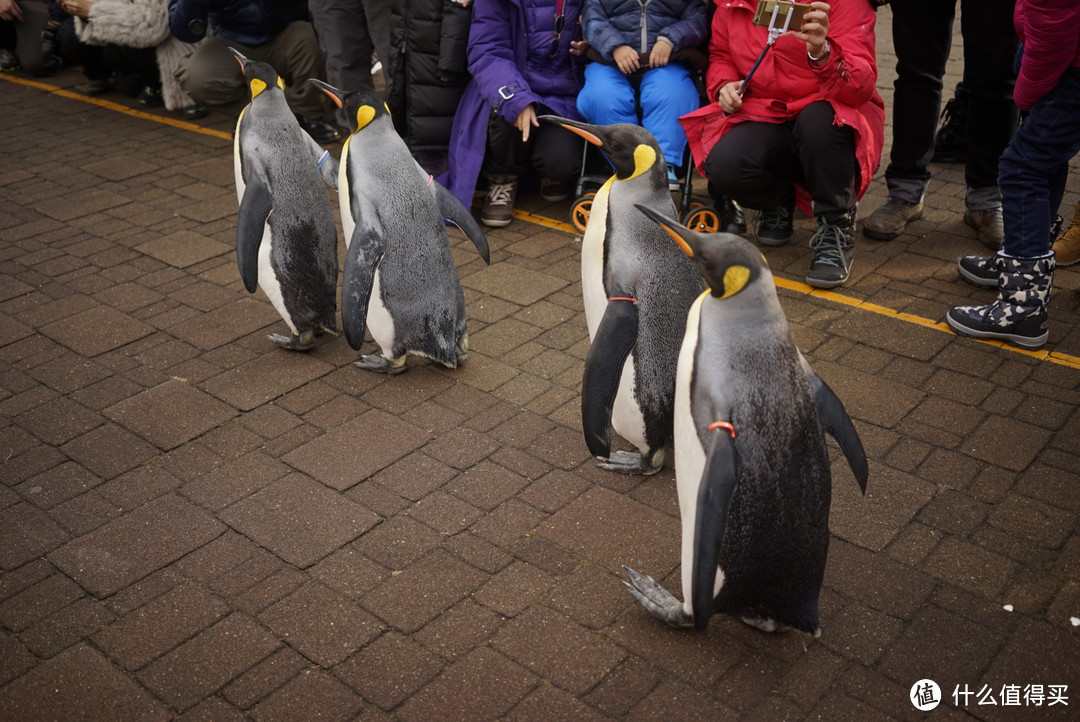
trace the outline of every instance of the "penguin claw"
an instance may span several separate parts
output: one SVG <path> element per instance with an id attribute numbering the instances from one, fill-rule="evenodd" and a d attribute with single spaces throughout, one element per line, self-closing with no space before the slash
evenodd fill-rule
<path id="1" fill-rule="evenodd" d="M 391 376 L 401 374 L 407 370 L 403 356 L 400 364 L 396 364 L 392 361 L 381 356 L 366 354 L 362 354 L 357 361 L 353 361 L 353 366 L 378 373 L 384 373 Z"/>
<path id="2" fill-rule="evenodd" d="M 273 334 L 268 334 L 268 338 L 283 348 L 290 350 L 301 351 L 309 351 L 314 347 L 314 343 L 310 342 L 306 344 L 302 342 L 301 337 L 293 335 L 287 336 L 275 333 Z"/>
<path id="3" fill-rule="evenodd" d="M 639 573 L 624 564 L 623 569 L 628 573 L 630 580 L 622 582 L 635 599 L 652 615 L 674 628 L 687 628 L 693 626 L 693 619 L 685 610 L 683 604 L 676 599 L 672 594 L 662 587 L 650 576 Z"/>
<path id="4" fill-rule="evenodd" d="M 649 458 L 637 452 L 616 451 L 596 465 L 600 468 L 619 473 L 631 475 L 654 475 L 663 468 L 663 456 L 658 453 Z M 656 459 L 657 463 L 652 463 L 651 459 Z"/>

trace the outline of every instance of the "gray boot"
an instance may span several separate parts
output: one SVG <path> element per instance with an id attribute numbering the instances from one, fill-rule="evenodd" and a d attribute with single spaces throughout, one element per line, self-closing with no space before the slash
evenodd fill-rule
<path id="1" fill-rule="evenodd" d="M 1055 259 L 1052 253 L 1046 256 L 1034 258 L 1017 258 L 998 256 L 1001 269 L 997 285 L 999 292 L 997 302 L 983 306 L 957 306 L 948 312 L 946 322 L 958 334 L 980 338 L 998 339 L 1025 349 L 1038 349 L 1048 340 L 1048 319 L 1046 309 L 1051 289 Z"/>

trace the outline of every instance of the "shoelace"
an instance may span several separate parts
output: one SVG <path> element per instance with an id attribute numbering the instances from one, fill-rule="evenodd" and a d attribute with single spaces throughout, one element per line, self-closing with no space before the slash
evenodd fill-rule
<path id="1" fill-rule="evenodd" d="M 758 228 L 771 227 L 780 227 L 785 226 L 790 216 L 789 209 L 784 206 L 778 206 L 768 209 L 762 210 L 759 219 Z"/>
<path id="2" fill-rule="evenodd" d="M 514 184 L 510 183 L 503 184 L 501 183 L 493 183 L 490 188 L 487 200 L 489 205 L 511 205 L 514 188 Z"/>
<path id="3" fill-rule="evenodd" d="M 848 241 L 840 226 L 826 223 L 820 226 L 811 238 L 809 244 L 815 252 L 814 263 L 834 266 L 847 269 L 847 262 L 843 252 L 848 244 Z"/>

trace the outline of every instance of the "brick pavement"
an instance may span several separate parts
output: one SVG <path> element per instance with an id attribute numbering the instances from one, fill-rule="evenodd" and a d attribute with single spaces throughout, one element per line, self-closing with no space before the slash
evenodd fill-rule
<path id="1" fill-rule="evenodd" d="M 646 615 L 618 583 L 625 562 L 678 589 L 677 505 L 671 468 L 647 480 L 613 475 L 594 468 L 580 435 L 578 392 L 587 339 L 580 295 L 577 241 L 557 225 L 520 220 L 489 234 L 493 265 L 485 269 L 466 242 L 454 240 L 469 313 L 472 353 L 457 372 L 412 360 L 408 374 L 390 380 L 355 369 L 343 339 L 325 339 L 308 355 L 287 354 L 264 338 L 283 325 L 263 297 L 245 294 L 236 270 L 229 115 L 214 112 L 201 127 L 219 136 L 164 124 L 128 112 L 49 91 L 0 77 L 0 188 L 0 457 L 0 719 L 650 719 L 912 719 L 921 716 L 906 699 L 916 680 L 934 678 L 946 693 L 937 718 L 1064 719 L 1080 701 L 1080 537 L 1077 520 L 1080 467 L 1080 273 L 1058 270 L 1048 353 L 1031 355 L 952 336 L 938 324 L 949 305 L 988 296 L 956 280 L 954 258 L 981 248 L 961 220 L 961 169 L 938 166 L 925 217 L 891 244 L 861 241 L 852 283 L 838 294 L 812 294 L 799 284 L 808 259 L 809 220 L 799 221 L 795 244 L 767 252 L 801 348 L 848 406 L 870 455 L 870 493 L 861 498 L 842 458 L 835 463 L 833 538 L 822 597 L 822 638 L 762 634 L 728 618 L 714 618 L 705 634 L 673 632 Z M 953 706 L 952 690 L 1007 685 L 1068 685 L 1069 707 Z M 523 208 L 562 221 L 567 207 L 524 194 Z M 888 96 L 892 63 L 885 37 L 880 38 L 883 92 Z M 1067 206 L 1080 196 L 1080 173 L 1073 168 Z M 864 201 L 864 212 L 883 200 L 880 181 Z M 80 76 L 69 71 L 47 82 L 69 88 Z"/>

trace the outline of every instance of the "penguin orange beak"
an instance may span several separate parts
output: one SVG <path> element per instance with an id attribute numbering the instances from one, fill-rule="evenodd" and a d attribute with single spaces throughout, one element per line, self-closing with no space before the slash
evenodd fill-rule
<path id="1" fill-rule="evenodd" d="M 694 258 L 695 254 L 688 238 L 681 234 L 688 229 L 658 213 L 649 207 L 635 203 L 635 207 L 659 225 L 679 246 L 688 257 Z"/>
<path id="2" fill-rule="evenodd" d="M 320 80 L 311 78 L 307 80 L 307 82 L 319 88 L 327 95 L 328 95 L 339 109 L 343 107 L 343 99 L 342 92 L 336 88 Z"/>
<path id="3" fill-rule="evenodd" d="M 242 74 L 245 69 L 245 64 L 248 59 L 233 47 L 229 47 L 228 49 L 236 58 L 241 68 Z"/>
<path id="4" fill-rule="evenodd" d="M 538 118 L 540 120 L 559 125 L 581 137 L 591 144 L 599 147 L 603 145 L 603 140 L 595 134 L 592 130 L 594 126 L 589 125 L 556 116 L 545 115 Z"/>

